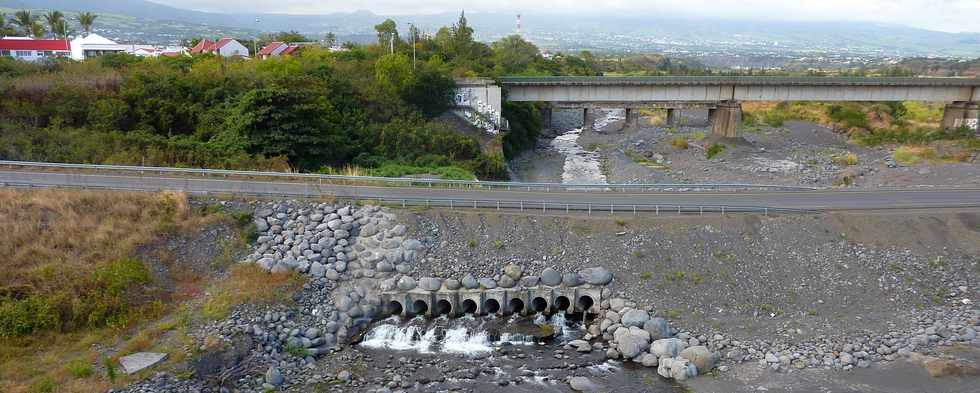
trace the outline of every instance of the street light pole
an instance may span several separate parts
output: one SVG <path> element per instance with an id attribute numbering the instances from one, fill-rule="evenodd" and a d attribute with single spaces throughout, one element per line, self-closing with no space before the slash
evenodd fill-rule
<path id="1" fill-rule="evenodd" d="M 413 23 L 409 23 L 410 27 L 410 33 L 412 36 L 412 44 L 413 64 L 412 62 L 413 68 L 413 72 L 415 71 L 416 67 L 416 39 L 417 31 L 415 26 Z"/>

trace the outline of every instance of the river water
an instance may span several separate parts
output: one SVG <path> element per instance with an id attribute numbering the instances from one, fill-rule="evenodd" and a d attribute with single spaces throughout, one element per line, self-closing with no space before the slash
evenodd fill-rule
<path id="1" fill-rule="evenodd" d="M 556 111 L 553 125 L 560 134 L 554 137 L 542 137 L 534 149 L 523 153 L 511 162 L 512 174 L 515 180 L 527 182 L 560 182 L 566 184 L 609 184 L 602 168 L 602 158 L 600 154 L 580 145 L 578 141 L 583 131 L 581 124 L 576 124 L 568 118 L 581 115 L 579 111 L 569 112 Z M 625 117 L 625 112 L 621 109 L 599 110 L 599 115 L 594 124 L 595 129 L 600 130 Z"/>

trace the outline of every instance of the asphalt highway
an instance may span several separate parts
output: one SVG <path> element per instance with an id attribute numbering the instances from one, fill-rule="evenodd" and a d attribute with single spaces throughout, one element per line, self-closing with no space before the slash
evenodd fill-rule
<path id="1" fill-rule="evenodd" d="M 601 206 L 658 205 L 756 207 L 827 211 L 838 210 L 858 210 L 980 207 L 980 189 L 936 189 L 834 190 L 795 191 L 747 191 L 731 192 L 717 191 L 659 192 L 539 191 L 525 191 L 400 187 L 359 186 L 295 182 L 181 177 L 100 174 L 83 174 L 18 171 L 0 171 L 0 183 L 13 186 L 56 187 L 77 187 L 151 191 L 164 190 L 184 191 L 194 193 L 230 193 L 275 196 L 311 197 L 330 196 L 341 198 L 400 200 L 453 200 L 460 205 L 465 205 L 467 201 L 479 201 L 479 205 L 485 207 L 497 202 L 514 206 L 519 203 L 534 204 L 544 202 L 554 207 L 566 204 L 578 206 L 593 205 L 600 210 Z"/>

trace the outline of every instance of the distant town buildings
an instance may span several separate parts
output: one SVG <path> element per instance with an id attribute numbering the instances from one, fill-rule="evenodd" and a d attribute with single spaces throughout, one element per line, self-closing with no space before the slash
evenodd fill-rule
<path id="1" fill-rule="evenodd" d="M 0 56 L 6 56 L 25 61 L 37 61 L 49 58 L 66 57 L 71 56 L 71 50 L 67 40 L 59 39 L 34 39 L 22 37 L 5 37 L 0 39 Z"/>
<path id="2" fill-rule="evenodd" d="M 190 50 L 191 54 L 215 54 L 224 57 L 249 57 L 249 49 L 236 40 L 225 36 L 216 42 L 209 39 L 203 39 Z"/>

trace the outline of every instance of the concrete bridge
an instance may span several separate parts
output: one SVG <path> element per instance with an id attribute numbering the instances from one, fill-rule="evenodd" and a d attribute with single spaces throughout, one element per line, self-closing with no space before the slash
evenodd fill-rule
<path id="1" fill-rule="evenodd" d="M 547 314 L 559 311 L 579 313 L 598 313 L 601 301 L 602 288 L 586 284 L 574 287 L 561 286 L 553 287 L 546 286 L 482 289 L 467 289 L 449 290 L 444 288 L 437 291 L 418 290 L 385 292 L 380 295 L 383 316 L 398 315 L 411 317 L 420 315 L 434 317 L 445 315 L 455 318 L 466 314 L 483 315 L 509 315 L 513 314 L 530 315 L 540 312 Z"/>
<path id="2" fill-rule="evenodd" d="M 549 109 L 545 111 L 545 123 L 550 124 L 550 108 L 567 108 L 582 109 L 585 126 L 591 127 L 590 108 L 625 108 L 627 112 L 627 125 L 635 125 L 638 118 L 638 108 L 664 108 L 668 110 L 668 123 L 674 121 L 676 109 L 700 108 L 708 109 L 714 135 L 737 137 L 737 127 L 741 120 L 741 101 L 918 101 L 947 103 L 942 124 L 944 128 L 968 127 L 977 130 L 980 117 L 980 78 L 856 78 L 824 77 L 760 77 L 670 76 L 666 77 L 502 77 L 498 84 L 490 79 L 469 80 L 461 89 L 489 98 L 503 96 L 514 102 L 546 102 Z M 486 105 L 500 109 L 500 103 L 493 102 Z M 506 94 L 501 95 L 495 90 L 502 87 Z"/>

